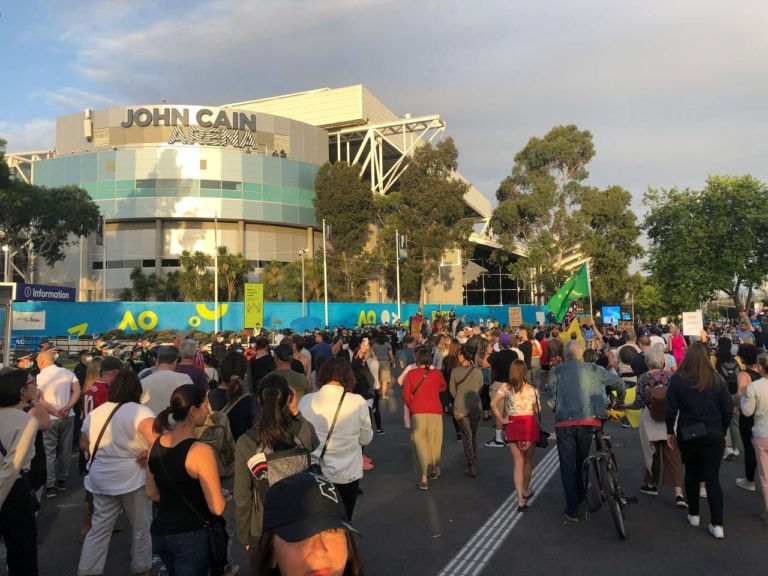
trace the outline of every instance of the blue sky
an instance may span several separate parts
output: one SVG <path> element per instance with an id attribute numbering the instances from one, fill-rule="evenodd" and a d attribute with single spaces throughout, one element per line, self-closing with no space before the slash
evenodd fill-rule
<path id="1" fill-rule="evenodd" d="M 0 137 L 7 138 L 9 151 L 49 148 L 53 145 L 56 116 L 84 109 L 138 103 L 219 104 L 328 86 L 364 84 L 396 113 L 440 113 L 459 147 L 461 172 L 490 198 L 511 168 L 513 155 L 533 136 L 542 136 L 555 124 L 574 123 L 593 132 L 597 154 L 591 165 L 589 183 L 599 186 L 618 184 L 632 191 L 636 206 L 647 187 L 702 186 L 708 174 L 751 174 L 768 181 L 768 3 L 761 1 L 669 0 L 665 2 L 588 0 L 487 1 L 315 0 L 248 1 L 244 0 L 184 1 L 105 0 L 101 1 L 0 0 Z"/>

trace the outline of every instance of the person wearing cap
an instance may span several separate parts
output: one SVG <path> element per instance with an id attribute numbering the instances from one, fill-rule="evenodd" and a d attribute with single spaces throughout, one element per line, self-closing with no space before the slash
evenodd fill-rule
<path id="1" fill-rule="evenodd" d="M 22 369 L 31 372 L 34 366 L 35 354 L 31 351 L 22 351 L 24 352 L 17 351 L 15 363 L 16 368 Z"/>
<path id="2" fill-rule="evenodd" d="M 295 355 L 291 345 L 284 342 L 274 349 L 275 357 L 276 369 L 267 375 L 277 374 L 283 377 L 287 380 L 289 385 L 295 392 L 299 400 L 306 394 L 311 391 L 311 385 L 309 380 L 302 371 L 301 374 L 292 368 L 292 363 L 295 359 Z"/>
<path id="3" fill-rule="evenodd" d="M 44 432 L 44 440 L 47 457 L 46 497 L 56 496 L 56 491 L 64 491 L 68 480 L 73 441 L 74 419 L 73 407 L 79 400 L 81 392 L 79 381 L 72 371 L 55 365 L 53 350 L 48 350 L 37 355 L 37 361 L 40 371 L 37 377 L 38 388 L 46 402 L 52 407 L 54 412 L 51 416 L 51 428 Z"/>
<path id="4" fill-rule="evenodd" d="M 89 349 L 83 349 L 79 351 L 78 357 L 79 359 L 77 364 L 73 367 L 73 372 L 77 377 L 80 384 L 81 390 L 85 384 L 85 380 L 88 366 L 88 364 L 92 356 Z"/>
<path id="5" fill-rule="evenodd" d="M 352 534 L 361 535 L 346 519 L 339 494 L 334 485 L 325 477 L 308 472 L 303 472 L 284 479 L 273 486 L 267 494 L 264 512 L 264 534 L 260 546 L 258 574 L 265 576 L 303 574 L 323 574 L 328 576 L 359 575 L 363 573 L 361 561 Z"/>
<path id="6" fill-rule="evenodd" d="M 99 378 L 95 381 L 86 389 L 82 392 L 83 418 L 96 408 L 106 402 L 109 394 L 109 388 L 117 373 L 124 368 L 123 362 L 114 356 L 108 356 L 103 358 L 100 364 L 99 374 Z"/>

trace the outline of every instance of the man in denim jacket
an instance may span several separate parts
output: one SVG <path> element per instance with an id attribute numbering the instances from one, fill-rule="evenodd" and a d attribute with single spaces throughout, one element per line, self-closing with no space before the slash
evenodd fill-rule
<path id="1" fill-rule="evenodd" d="M 554 394 L 555 412 L 555 425 L 561 478 L 566 500 L 565 518 L 570 521 L 579 522 L 578 505 L 585 498 L 582 471 L 582 465 L 589 453 L 594 428 L 602 426 L 602 422 L 606 417 L 606 407 L 607 401 L 606 388 L 616 391 L 620 402 L 624 396 L 624 384 L 622 379 L 597 365 L 583 362 L 584 346 L 578 340 L 571 340 L 565 345 L 565 362 L 553 369 L 547 387 L 548 391 Z"/>

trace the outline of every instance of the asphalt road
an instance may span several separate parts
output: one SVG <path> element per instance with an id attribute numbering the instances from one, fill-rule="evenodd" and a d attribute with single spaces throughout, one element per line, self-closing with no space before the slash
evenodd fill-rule
<path id="1" fill-rule="evenodd" d="M 697 576 L 768 573 L 768 527 L 760 521 L 761 493 L 748 493 L 736 487 L 733 479 L 743 475 L 743 457 L 723 463 L 721 475 L 725 493 L 725 540 L 717 541 L 707 534 L 708 508 L 702 504 L 702 527 L 694 529 L 685 522 L 685 511 L 674 506 L 672 490 L 662 488 L 660 496 L 651 497 L 638 493 L 643 467 L 637 430 L 625 430 L 615 424 L 607 425 L 620 463 L 620 477 L 627 493 L 638 497 L 638 503 L 629 506 L 626 513 L 627 541 L 618 540 L 607 509 L 601 510 L 590 519 L 576 524 L 565 522 L 561 515 L 564 505 L 554 444 L 548 450 L 538 450 L 534 477 L 538 493 L 525 514 L 517 514 L 512 481 L 512 460 L 508 449 L 479 447 L 479 476 L 473 479 L 462 475 L 466 465 L 461 444 L 457 443 L 449 419 L 445 417 L 442 476 L 425 492 L 417 489 L 408 434 L 402 424 L 402 406 L 397 389 L 396 398 L 382 403 L 385 435 L 377 435 L 367 451 L 376 465 L 360 483 L 365 493 L 359 498 L 352 522 L 364 535 L 357 540 L 367 576 L 415 575 L 443 575 L 447 576 L 564 573 L 570 576 L 587 575 L 693 574 Z M 72 477 L 70 490 L 45 502 L 39 516 L 40 538 L 39 562 L 42 575 L 75 574 L 80 548 L 77 538 L 84 498 L 78 477 Z M 121 519 L 111 545 L 105 574 L 128 576 L 130 540 L 127 520 Z M 247 571 L 245 552 L 236 544 L 233 551 L 236 561 Z M 480 443 L 492 437 L 490 422 L 481 422 Z M 550 414 L 544 428 L 552 429 Z"/>

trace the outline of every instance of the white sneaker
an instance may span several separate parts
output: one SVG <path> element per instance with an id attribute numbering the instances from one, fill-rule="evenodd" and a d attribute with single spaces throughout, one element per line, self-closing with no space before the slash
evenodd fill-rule
<path id="1" fill-rule="evenodd" d="M 735 482 L 737 486 L 745 490 L 752 492 L 756 492 L 755 482 L 750 482 L 744 478 L 736 478 Z"/>
<path id="2" fill-rule="evenodd" d="M 709 533 L 716 539 L 724 539 L 724 530 L 723 526 L 709 524 L 708 529 Z"/>
<path id="3" fill-rule="evenodd" d="M 686 517 L 689 524 L 694 527 L 698 527 L 700 524 L 700 516 L 698 515 L 693 515 L 688 514 Z"/>
<path id="4" fill-rule="evenodd" d="M 722 459 L 726 461 L 733 459 L 734 455 L 734 450 L 730 447 L 726 447 L 724 451 L 723 457 Z"/>
<path id="5" fill-rule="evenodd" d="M 738 448 L 734 449 L 733 450 L 733 455 L 734 457 L 738 457 L 740 454 L 740 452 Z"/>

